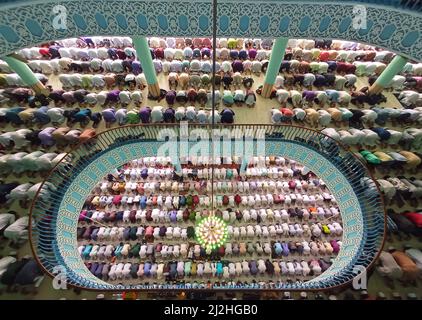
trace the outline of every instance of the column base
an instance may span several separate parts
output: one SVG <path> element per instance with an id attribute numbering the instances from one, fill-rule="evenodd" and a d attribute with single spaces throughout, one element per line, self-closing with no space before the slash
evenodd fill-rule
<path id="1" fill-rule="evenodd" d="M 380 85 L 376 83 L 373 83 L 372 86 L 369 87 L 368 92 L 369 95 L 377 94 L 382 92 L 384 88 Z"/>
<path id="2" fill-rule="evenodd" d="M 37 84 L 32 85 L 32 88 L 37 95 L 45 95 L 43 96 L 48 97 L 50 93 L 48 89 L 40 82 L 36 83 Z"/>
<path id="3" fill-rule="evenodd" d="M 160 96 L 160 88 L 158 83 L 154 83 L 156 84 L 148 84 L 148 91 L 149 95 L 150 95 L 157 98 Z"/>
<path id="4" fill-rule="evenodd" d="M 261 95 L 263 98 L 269 98 L 271 94 L 273 88 L 273 84 L 264 83 L 262 90 Z"/>

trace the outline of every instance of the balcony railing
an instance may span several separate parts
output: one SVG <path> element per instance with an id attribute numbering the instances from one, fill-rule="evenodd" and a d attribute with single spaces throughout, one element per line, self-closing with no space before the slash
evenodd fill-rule
<path id="1" fill-rule="evenodd" d="M 41 187 L 31 207 L 32 223 L 30 227 L 32 248 L 34 255 L 45 271 L 53 277 L 57 271 L 57 265 L 66 269 L 67 284 L 85 289 L 118 291 L 123 290 L 153 290 L 145 285 L 127 286 L 109 284 L 97 278 L 85 267 L 77 249 L 76 231 L 78 216 L 86 199 L 77 192 L 86 195 L 107 172 L 102 172 L 102 176 L 90 176 L 91 185 L 80 178 L 87 174 L 86 169 L 96 163 L 106 163 L 104 159 L 113 159 L 108 156 L 113 151 L 121 161 L 117 166 L 129 161 L 124 154 L 132 152 L 133 159 L 145 156 L 153 156 L 150 146 L 161 142 L 156 139 L 162 129 L 174 132 L 180 140 L 202 128 L 205 133 L 201 139 L 213 144 L 211 129 L 228 129 L 232 138 L 247 137 L 254 137 L 256 144 L 265 143 L 267 155 L 281 155 L 306 158 L 310 161 L 322 159 L 325 169 L 331 172 L 328 180 L 332 179 L 334 173 L 341 178 L 350 198 L 348 202 L 355 203 L 355 207 L 347 208 L 342 204 L 340 193 L 336 185 L 330 187 L 330 181 L 324 180 L 322 168 L 306 165 L 314 172 L 322 171 L 320 175 L 338 201 L 344 227 L 343 244 L 339 254 L 330 268 L 319 277 L 303 283 L 286 283 L 280 286 L 279 290 L 322 290 L 345 285 L 351 282 L 356 275 L 355 265 L 370 268 L 382 249 L 386 224 L 383 202 L 377 184 L 366 166 L 350 151 L 336 141 L 320 132 L 308 128 L 285 125 L 217 125 L 213 128 L 209 125 L 191 125 L 187 128 L 182 128 L 177 125 L 130 125 L 107 130 L 77 146 L 51 171 Z M 64 212 L 71 213 L 70 218 L 64 216 Z M 48 188 L 49 192 L 39 192 Z M 104 169 L 110 169 L 103 165 Z"/>

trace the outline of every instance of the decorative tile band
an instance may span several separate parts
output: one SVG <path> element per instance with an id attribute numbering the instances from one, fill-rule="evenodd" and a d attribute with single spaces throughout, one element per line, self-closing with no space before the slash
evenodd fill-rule
<path id="1" fill-rule="evenodd" d="M 17 50 L 47 41 L 88 35 L 129 36 L 140 35 L 149 36 L 198 37 L 212 35 L 212 8 L 211 1 L 175 1 L 107 0 L 101 1 L 91 0 L 53 1 L 44 0 L 9 3 L 0 7 L 0 56 L 9 54 Z M 366 7 L 366 29 L 356 27 L 356 5 L 334 1 L 293 2 L 287 1 L 261 1 L 257 4 L 251 1 L 235 1 L 219 1 L 218 6 L 217 36 L 222 37 L 259 37 L 324 38 L 339 39 L 362 42 L 385 48 L 416 60 L 422 60 L 422 20 L 421 13 L 397 9 L 393 6 L 370 4 L 359 2 L 355 3 Z M 64 6 L 62 11 L 55 9 L 59 5 Z"/>

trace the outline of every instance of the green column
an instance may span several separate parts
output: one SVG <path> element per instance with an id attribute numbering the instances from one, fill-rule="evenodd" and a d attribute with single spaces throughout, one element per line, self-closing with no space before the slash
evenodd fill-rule
<path id="1" fill-rule="evenodd" d="M 276 78 L 279 73 L 280 66 L 284 57 L 286 47 L 288 42 L 288 38 L 277 38 L 274 43 L 272 49 L 269 64 L 266 72 L 263 89 L 262 96 L 267 98 L 270 96 L 271 90 L 275 82 Z"/>
<path id="2" fill-rule="evenodd" d="M 371 94 L 375 94 L 380 92 L 392 81 L 393 77 L 402 71 L 404 67 L 408 60 L 408 59 L 399 55 L 396 55 L 377 79 L 374 84 L 370 87 L 369 92 Z"/>
<path id="3" fill-rule="evenodd" d="M 32 87 L 39 84 L 40 81 L 37 78 L 27 64 L 13 57 L 8 56 L 4 56 L 3 59 L 15 73 L 19 75 L 22 80 L 27 86 Z"/>
<path id="4" fill-rule="evenodd" d="M 138 58 L 140 62 L 148 85 L 148 89 L 149 95 L 156 97 L 160 97 L 160 89 L 157 78 L 150 51 L 146 37 L 136 36 L 132 38 L 134 47 L 136 51 Z"/>
<path id="5" fill-rule="evenodd" d="M 140 62 L 148 84 L 151 85 L 157 83 L 156 72 L 153 64 L 149 46 L 146 37 L 136 36 L 132 38 L 134 47 L 136 51 L 138 58 Z"/>
<path id="6" fill-rule="evenodd" d="M 248 161 L 245 156 L 244 158 L 243 156 L 241 167 L 240 166 L 240 171 L 242 174 L 246 172 L 248 165 Z"/>
<path id="7" fill-rule="evenodd" d="M 183 174 L 182 173 L 182 168 L 179 158 L 173 158 L 172 160 L 175 170 L 175 172 L 179 175 Z"/>

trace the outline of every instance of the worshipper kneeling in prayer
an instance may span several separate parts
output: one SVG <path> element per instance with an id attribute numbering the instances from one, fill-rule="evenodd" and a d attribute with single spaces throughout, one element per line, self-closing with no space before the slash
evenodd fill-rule
<path id="1" fill-rule="evenodd" d="M 178 75 L 176 72 L 170 72 L 168 76 L 168 84 L 170 89 L 177 89 L 179 76 Z"/>
<path id="2" fill-rule="evenodd" d="M 83 143 L 92 138 L 96 135 L 96 131 L 93 129 L 88 128 L 90 129 L 85 129 L 79 136 L 79 140 L 82 144 Z"/>
<path id="3" fill-rule="evenodd" d="M 134 103 L 135 105 L 139 107 L 143 100 L 143 95 L 141 91 L 132 91 L 130 94 L 130 98 Z"/>
<path id="4" fill-rule="evenodd" d="M 115 114 L 116 120 L 119 126 L 121 126 L 125 124 L 127 119 L 127 109 L 121 108 L 122 109 L 118 109 Z"/>
<path id="5" fill-rule="evenodd" d="M 70 121 L 68 121 L 68 125 L 72 125 L 71 126 L 76 123 L 79 123 L 81 127 L 85 127 L 89 123 L 92 113 L 91 109 L 85 108 L 86 109 L 81 109 L 75 113 L 71 116 Z"/>
<path id="6" fill-rule="evenodd" d="M 295 108 L 293 109 L 294 115 L 294 120 L 296 121 L 300 121 L 300 122 L 304 121 L 305 117 L 306 117 L 306 113 L 304 109 L 300 108 Z"/>
<path id="7" fill-rule="evenodd" d="M 224 105 L 229 107 L 232 106 L 235 101 L 232 93 L 230 90 L 224 90 L 222 100 Z"/>
<path id="8" fill-rule="evenodd" d="M 405 151 L 403 150 L 398 153 L 405 157 L 407 161 L 405 165 L 404 164 L 404 169 L 408 170 L 411 172 L 412 172 L 416 173 L 422 161 L 422 159 L 414 153 L 409 151 Z"/>
<path id="9" fill-rule="evenodd" d="M 166 109 L 163 114 L 163 121 L 166 123 L 174 123 L 175 121 L 175 110 L 171 107 L 170 107 Z"/>
<path id="10" fill-rule="evenodd" d="M 202 108 L 204 108 L 208 101 L 208 96 L 206 90 L 201 88 L 200 90 L 199 88 L 197 95 L 196 100 Z"/>
<path id="11" fill-rule="evenodd" d="M 200 86 L 201 80 L 200 76 L 198 74 L 192 73 L 190 75 L 189 82 L 189 86 L 195 89 L 196 90 L 198 90 Z"/>
<path id="12" fill-rule="evenodd" d="M 161 106 L 154 106 L 152 109 L 150 116 L 151 116 L 151 122 L 154 123 L 159 123 L 163 121 L 163 107 Z"/>
<path id="13" fill-rule="evenodd" d="M 203 108 L 200 108 L 197 113 L 196 118 L 199 123 L 203 124 L 207 123 L 208 119 L 208 116 L 206 112 Z"/>
<path id="14" fill-rule="evenodd" d="M 294 114 L 292 110 L 288 108 L 284 107 L 282 107 L 279 109 L 282 113 L 282 117 L 281 121 L 285 123 L 287 122 L 288 124 L 293 118 Z"/>
<path id="15" fill-rule="evenodd" d="M 131 124 L 138 124 L 140 121 L 140 117 L 139 110 L 135 109 L 130 109 L 126 114 L 126 119 L 125 117 L 126 123 Z M 120 108 L 116 113 L 116 119 L 118 115 L 117 115 L 120 110 Z"/>
<path id="16" fill-rule="evenodd" d="M 170 90 L 168 91 L 167 92 L 165 98 L 168 105 L 172 106 L 175 103 L 176 99 L 176 92 L 174 90 Z"/>
<path id="17" fill-rule="evenodd" d="M 13 244 L 14 245 L 18 245 L 27 240 L 28 240 L 28 233 L 29 217 L 25 216 L 18 219 L 12 224 L 5 229 L 3 235 L 6 238 L 11 240 Z"/>
<path id="18" fill-rule="evenodd" d="M 34 116 L 34 114 L 37 109 L 35 108 L 27 108 L 22 111 L 18 113 L 19 118 L 20 118 L 23 123 L 23 124 L 28 125 L 32 122 L 33 122 Z"/>
<path id="19" fill-rule="evenodd" d="M 366 162 L 372 165 L 377 165 L 381 164 L 381 160 L 375 155 L 369 151 L 367 150 L 360 150 L 359 152 L 362 157 L 366 160 Z"/>
<path id="20" fill-rule="evenodd" d="M 335 125 L 338 127 L 342 124 L 343 118 L 342 112 L 339 109 L 335 108 L 328 108 L 327 111 L 330 115 L 332 120 L 333 120 Z"/>
<path id="21" fill-rule="evenodd" d="M 230 124 L 234 122 L 234 118 L 235 114 L 234 111 L 228 108 L 226 108 L 220 112 L 221 119 L 221 123 L 226 123 Z"/>
<path id="22" fill-rule="evenodd" d="M 12 202 L 9 196 L 12 190 L 19 186 L 19 183 L 15 182 L 11 182 L 13 183 L 1 184 L 0 185 L 0 206 L 4 206 L 5 205 L 8 207 L 11 203 Z"/>
<path id="23" fill-rule="evenodd" d="M 81 132 L 80 130 L 74 129 L 75 130 L 70 130 L 70 131 L 66 133 L 65 138 L 66 139 L 68 144 L 70 145 L 74 145 L 78 144 L 80 140 L 79 139 Z"/>
<path id="24" fill-rule="evenodd" d="M 52 133 L 57 129 L 54 127 L 48 127 L 39 132 L 38 136 L 41 141 L 41 146 L 48 148 L 49 147 L 53 146 L 55 143 L 54 138 L 53 140 Z"/>
<path id="25" fill-rule="evenodd" d="M 195 106 L 190 106 L 186 107 L 186 120 L 191 121 L 192 121 L 192 122 L 196 120 L 196 115 L 197 115 Z"/>
<path id="26" fill-rule="evenodd" d="M 208 122 L 211 123 L 213 122 L 213 115 L 214 117 L 214 123 L 221 123 L 221 117 L 216 110 L 211 110 L 208 117 Z"/>
<path id="27" fill-rule="evenodd" d="M 90 117 L 90 120 L 93 122 L 92 125 L 93 128 L 97 128 L 102 119 L 102 114 L 99 112 L 94 112 L 96 113 L 92 113 Z"/>
<path id="28" fill-rule="evenodd" d="M 67 145 L 68 143 L 67 138 L 66 140 L 66 135 L 70 130 L 70 128 L 68 127 L 60 127 L 58 128 L 52 132 L 52 137 L 54 140 L 58 148 L 63 147 Z"/>
<path id="29" fill-rule="evenodd" d="M 224 90 L 230 90 L 230 86 L 231 86 L 233 82 L 233 78 L 230 73 L 225 73 L 222 78 L 222 79 Z"/>
<path id="30" fill-rule="evenodd" d="M 412 259 L 402 251 L 399 251 L 393 248 L 389 248 L 389 252 L 393 257 L 403 272 L 403 276 L 402 279 L 404 283 L 411 283 L 412 285 L 416 285 L 416 282 L 419 277 L 421 272 Z"/>
<path id="31" fill-rule="evenodd" d="M 186 91 L 182 90 L 179 90 L 176 95 L 176 102 L 177 102 L 182 105 L 186 104 L 188 101 L 188 99 Z"/>
<path id="32" fill-rule="evenodd" d="M 209 75 L 208 74 L 204 74 L 202 75 L 201 76 L 201 87 L 205 89 L 208 89 L 211 82 L 211 79 Z"/>
<path id="33" fill-rule="evenodd" d="M 131 101 L 131 93 L 129 91 L 123 90 L 119 92 L 119 100 L 122 106 L 122 107 L 126 107 Z"/>
<path id="34" fill-rule="evenodd" d="M 62 124 L 65 120 L 66 119 L 64 115 L 64 109 L 55 107 L 51 108 L 50 107 L 47 111 L 47 114 L 51 121 L 53 125 L 58 125 Z"/>
<path id="35" fill-rule="evenodd" d="M 233 74 L 233 83 L 232 81 L 233 86 L 235 89 L 239 89 L 240 88 L 242 84 L 242 79 L 243 81 L 241 74 L 238 72 L 237 72 Z"/>
<path id="36" fill-rule="evenodd" d="M 241 106 L 245 101 L 245 94 L 243 90 L 239 89 L 235 91 L 233 99 L 236 104 L 236 105 Z"/>
<path id="37" fill-rule="evenodd" d="M 31 183 L 23 183 L 25 184 L 21 184 L 10 191 L 10 192 L 7 196 L 8 199 L 12 202 L 16 200 L 18 200 L 21 207 L 23 208 L 27 208 L 29 200 L 28 197 L 28 190 L 34 185 Z M 2 233 L 3 229 L 1 226 L 1 222 L 0 223 L 0 234 Z M 0 220 L 1 221 L 1 217 Z"/>
<path id="38" fill-rule="evenodd" d="M 23 122 L 19 116 L 19 113 L 25 110 L 25 109 L 26 108 L 17 106 L 18 107 L 14 107 L 7 110 L 5 114 L 5 121 L 6 123 L 10 123 L 14 128 L 23 124 Z"/>
<path id="39" fill-rule="evenodd" d="M 176 109 L 175 113 L 175 117 L 176 121 L 181 121 L 185 119 L 186 109 L 185 107 L 181 106 L 180 106 Z"/>
<path id="40" fill-rule="evenodd" d="M 245 103 L 248 107 L 254 107 L 256 102 L 256 96 L 254 91 L 249 89 L 246 94 Z"/>
<path id="41" fill-rule="evenodd" d="M 116 115 L 115 117 L 116 112 L 114 107 L 110 108 L 108 108 L 102 111 L 102 116 L 106 124 L 106 128 L 109 128 L 115 121 L 116 123 Z"/>
<path id="42" fill-rule="evenodd" d="M 186 90 L 188 86 L 189 80 L 189 74 L 184 72 L 185 73 L 181 73 L 178 77 L 179 84 L 182 90 Z"/>
<path id="43" fill-rule="evenodd" d="M 151 120 L 151 108 L 148 106 L 143 106 L 142 108 L 141 106 L 140 113 L 139 111 L 141 123 L 149 123 Z"/>
<path id="44" fill-rule="evenodd" d="M 319 115 L 318 111 L 312 108 L 309 108 L 305 109 L 306 114 L 305 121 L 305 122 L 309 124 L 310 126 L 315 128 L 318 127 L 318 123 L 320 115 Z"/>

